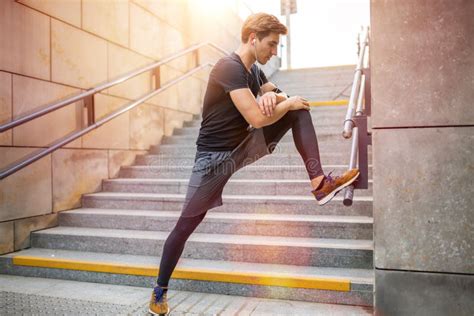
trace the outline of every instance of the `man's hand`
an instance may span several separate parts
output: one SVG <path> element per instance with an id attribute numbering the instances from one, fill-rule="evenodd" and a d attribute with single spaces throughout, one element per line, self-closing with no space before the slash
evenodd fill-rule
<path id="1" fill-rule="evenodd" d="M 291 103 L 290 104 L 290 110 L 297 110 L 301 109 L 310 110 L 309 102 L 305 99 L 299 96 L 294 96 L 288 99 Z"/>
<path id="2" fill-rule="evenodd" d="M 273 115 L 273 112 L 277 104 L 277 96 L 275 92 L 271 91 L 262 95 L 258 102 L 259 107 L 263 115 L 265 115 L 269 117 Z"/>

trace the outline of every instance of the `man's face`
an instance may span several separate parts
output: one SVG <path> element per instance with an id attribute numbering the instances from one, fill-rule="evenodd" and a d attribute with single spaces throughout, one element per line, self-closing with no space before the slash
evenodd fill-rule
<path id="1" fill-rule="evenodd" d="M 257 59 L 260 64 L 265 64 L 269 61 L 272 56 L 277 55 L 277 48 L 279 43 L 279 39 L 280 35 L 276 33 L 271 33 L 266 37 L 264 37 L 261 41 L 257 39 L 256 47 L 257 55 L 258 59 Z"/>

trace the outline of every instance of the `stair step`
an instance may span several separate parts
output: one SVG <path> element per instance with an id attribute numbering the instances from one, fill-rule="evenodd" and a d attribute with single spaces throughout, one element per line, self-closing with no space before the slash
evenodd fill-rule
<path id="1" fill-rule="evenodd" d="M 294 180 L 303 180 L 310 181 L 305 167 L 302 163 L 299 165 L 263 165 L 255 163 L 247 166 L 237 171 L 232 175 L 231 180 L 238 179 L 256 179 L 271 180 L 275 179 Z M 125 166 L 121 167 L 119 175 L 122 178 L 142 178 L 154 179 L 158 178 L 163 179 L 189 178 L 192 172 L 193 165 L 170 166 L 166 165 L 154 164 L 152 165 L 141 165 Z M 339 175 L 347 170 L 347 165 L 323 165 L 323 170 L 327 173 L 333 170 L 335 174 Z M 369 164 L 369 178 L 372 178 L 372 168 Z"/>
<path id="2" fill-rule="evenodd" d="M 304 76 L 290 76 L 287 78 L 278 80 L 277 85 L 284 91 L 289 95 L 298 95 L 293 92 L 298 91 L 306 91 L 307 93 L 316 92 L 323 93 L 327 93 L 331 91 L 336 91 L 344 89 L 346 86 L 351 85 L 352 87 L 353 73 L 349 76 L 342 76 L 338 75 L 326 76 L 314 76 L 310 75 Z M 329 97 L 323 100 L 332 100 L 336 95 Z M 302 87 L 301 83 L 304 80 L 306 84 Z M 306 94 L 298 94 L 301 96 L 306 97 Z M 328 80 L 332 81 L 330 85 L 328 85 Z"/>
<path id="3" fill-rule="evenodd" d="M 172 154 L 165 154 L 162 153 L 158 154 L 153 154 L 137 155 L 135 161 L 135 165 L 145 165 L 149 166 L 154 165 L 170 166 L 175 165 L 194 165 L 195 154 L 178 154 L 180 155 Z M 272 153 L 257 160 L 251 165 L 293 165 L 304 166 L 303 161 L 300 155 L 293 153 L 289 154 L 279 153 Z M 320 157 L 323 164 L 327 164 L 340 165 L 349 163 L 349 153 L 343 152 L 321 152 Z M 370 164 L 372 160 L 372 157 L 369 150 L 369 155 L 368 159 Z M 244 167 L 248 168 L 249 166 Z"/>
<path id="4" fill-rule="evenodd" d="M 187 155 L 196 154 L 196 146 L 194 143 L 186 144 L 166 144 L 154 145 L 150 146 L 149 153 L 152 154 L 167 154 L 174 155 L 178 154 Z M 342 152 L 349 156 L 351 149 L 351 142 L 349 141 L 340 140 L 336 142 L 318 142 L 319 151 L 323 153 Z M 278 143 L 273 154 L 281 153 L 286 154 L 298 154 L 298 151 L 295 146 L 294 142 L 286 142 L 284 143 Z"/>
<path id="5" fill-rule="evenodd" d="M 193 135 L 189 134 L 190 135 L 178 135 L 166 136 L 161 139 L 161 144 L 183 144 L 194 145 L 197 140 L 197 135 Z M 337 134 L 332 133 L 328 134 L 317 134 L 318 144 L 324 144 L 326 143 L 331 144 L 351 142 L 347 140 L 342 137 L 342 134 Z M 290 143 L 294 144 L 293 136 L 291 132 L 287 132 L 282 138 L 279 143 Z"/>
<path id="6" fill-rule="evenodd" d="M 271 263 L 306 266 L 354 268 L 372 268 L 373 241 L 369 240 L 333 239 L 268 236 L 193 233 L 187 241 L 182 257 L 185 258 L 223 260 L 260 263 Z M 68 250 L 113 253 L 157 256 L 161 255 L 164 243 L 169 234 L 169 232 L 75 227 L 63 227 L 59 226 L 31 233 L 31 246 L 37 248 L 61 249 Z"/>
<path id="7" fill-rule="evenodd" d="M 292 95 L 299 95 L 307 98 L 309 94 L 327 94 L 328 96 L 325 100 L 332 100 L 336 96 L 334 93 L 340 92 L 348 86 L 350 86 L 347 89 L 349 94 L 350 91 L 352 78 L 348 80 L 346 79 L 339 80 L 330 86 L 325 85 L 324 82 L 313 82 L 309 85 L 303 87 L 300 85 L 294 83 L 288 82 L 283 83 L 285 87 L 285 92 Z M 312 80 L 309 78 L 305 80 Z"/>
<path id="8" fill-rule="evenodd" d="M 193 144 L 162 144 L 160 145 L 154 145 L 150 147 L 149 152 L 151 154 L 161 154 L 178 155 L 176 154 L 185 155 L 191 155 L 196 153 L 196 146 Z M 347 141 L 348 142 L 336 142 L 331 144 L 327 143 L 319 144 L 319 148 L 320 152 L 325 153 L 330 153 L 334 152 L 339 153 L 345 153 L 348 157 L 350 154 L 351 146 L 351 142 Z M 298 154 L 298 151 L 294 143 L 279 143 L 272 154 L 282 153 L 283 154 Z"/>
<path id="9" fill-rule="evenodd" d="M 328 115 L 312 114 L 312 122 L 315 127 L 339 127 L 343 126 L 344 119 L 346 113 L 341 111 L 342 112 L 334 112 Z M 183 127 L 197 127 L 201 126 L 202 119 L 197 120 L 187 121 L 183 123 Z"/>
<path id="10" fill-rule="evenodd" d="M 336 75 L 341 75 L 345 74 L 353 76 L 354 70 L 356 66 L 355 64 L 353 65 L 341 65 L 324 67 L 306 68 L 295 69 L 287 70 L 280 70 L 271 77 L 272 81 L 275 77 L 280 78 L 287 78 L 292 76 L 296 76 L 300 77 L 306 75 L 311 75 L 323 77 L 323 76 Z"/>
<path id="11" fill-rule="evenodd" d="M 352 82 L 354 74 L 355 64 L 353 69 L 348 71 L 340 72 L 342 71 L 327 73 L 289 73 L 283 72 L 272 77 L 272 82 L 279 83 L 277 84 L 288 83 L 297 84 L 304 87 L 319 84 L 317 85 L 324 86 L 330 88 L 336 82 L 347 81 L 348 83 Z M 303 80 L 306 81 L 304 85 L 300 84 Z M 286 88 L 286 86 L 282 86 L 282 90 Z"/>
<path id="12" fill-rule="evenodd" d="M 342 126 L 344 120 L 342 120 L 339 126 L 318 126 L 317 124 L 313 125 L 317 135 L 322 134 L 328 134 L 341 135 L 343 128 L 343 124 Z M 173 130 L 173 135 L 198 135 L 200 127 L 198 126 L 195 126 L 191 127 L 185 127 Z"/>
<path id="13" fill-rule="evenodd" d="M 342 197 L 337 196 L 329 203 L 323 206 L 319 206 L 313 196 L 309 194 L 307 196 L 283 195 L 285 196 L 257 195 L 223 195 L 223 205 L 212 209 L 221 212 L 253 213 L 292 214 L 329 215 L 372 216 L 372 197 L 354 197 L 354 202 L 351 207 L 347 207 L 342 204 Z M 90 208 L 105 208 L 124 209 L 157 210 L 170 211 L 181 210 L 184 202 L 185 194 L 179 194 L 126 193 L 110 192 L 97 192 L 99 193 L 86 194 L 82 196 L 82 206 Z"/>
<path id="14" fill-rule="evenodd" d="M 326 87 L 320 84 L 316 83 L 306 87 L 302 87 L 294 84 L 285 83 L 285 92 L 290 95 L 298 95 L 303 97 L 311 101 L 313 101 L 312 95 L 321 95 L 321 98 L 319 98 L 319 101 L 326 100 L 333 100 L 339 93 L 345 89 L 347 96 L 350 92 L 351 86 L 350 80 L 342 80 L 330 87 Z"/>
<path id="15" fill-rule="evenodd" d="M 354 269 L 315 267 L 273 264 L 252 263 L 181 258 L 173 274 L 169 285 L 172 290 L 180 290 L 274 298 L 316 302 L 372 306 L 374 277 L 372 269 Z M 8 274 L 35 277 L 57 278 L 89 282 L 150 287 L 155 283 L 161 257 L 150 256 L 100 253 L 51 249 L 31 248 L 25 250 L 0 256 L 0 268 Z"/>
<path id="16" fill-rule="evenodd" d="M 348 98 L 338 98 L 337 102 L 338 101 L 344 101 L 344 103 L 333 104 L 333 101 L 336 101 L 332 98 L 321 100 L 316 100 L 321 103 L 322 102 L 328 102 L 327 104 L 315 106 L 310 108 L 309 113 L 313 120 L 322 119 L 330 119 L 328 120 L 336 119 L 336 124 L 342 124 L 338 119 L 342 118 L 343 120 L 347 112 L 347 103 Z M 341 90 L 345 88 L 347 84 L 340 82 L 336 86 L 332 87 L 330 92 L 341 89 Z M 202 121 L 202 114 L 200 114 L 193 119 L 185 122 Z M 298 89 L 298 90 L 312 92 L 315 87 L 317 90 L 317 86 L 306 89 Z M 328 91 L 318 91 L 318 93 L 324 93 L 328 94 Z M 293 87 L 297 87 L 293 85 L 292 89 L 295 90 Z M 307 99 L 310 101 L 314 101 L 315 100 Z"/>
<path id="17" fill-rule="evenodd" d="M 309 94 L 316 93 L 323 94 L 327 94 L 326 98 L 317 101 L 327 101 L 332 100 L 338 95 L 334 93 L 330 95 L 330 92 L 338 92 L 342 90 L 348 86 L 349 94 L 352 84 L 353 75 L 351 75 L 351 78 L 346 77 L 344 78 L 338 78 L 334 76 L 325 78 L 310 76 L 305 76 L 298 78 L 289 78 L 286 80 L 282 80 L 278 83 L 275 83 L 279 86 L 290 96 L 299 95 L 307 98 Z M 333 80 L 332 84 L 330 85 L 327 84 L 326 80 Z M 308 83 L 304 86 L 301 86 L 301 81 L 305 81 Z M 300 91 L 305 92 L 300 94 L 294 93 Z"/>
<path id="18" fill-rule="evenodd" d="M 259 175 L 259 171 L 252 175 L 248 173 L 249 179 L 239 179 L 232 177 L 224 188 L 223 194 L 229 195 L 231 194 L 282 195 L 305 195 L 312 189 L 310 183 L 309 179 L 262 179 Z M 102 190 L 106 192 L 152 193 L 175 194 L 185 194 L 187 191 L 191 168 L 187 168 L 188 172 L 185 179 L 168 179 L 132 178 L 127 178 L 103 180 Z M 356 191 L 356 196 L 372 196 L 372 181 L 369 179 L 369 189 Z M 154 176 L 160 176 L 160 172 L 155 172 Z M 288 177 L 294 176 L 288 170 Z M 263 170 L 262 174 L 266 174 Z"/>
<path id="19" fill-rule="evenodd" d="M 270 236 L 302 237 L 313 238 L 364 239 L 371 239 L 373 234 L 373 218 L 365 216 L 334 216 L 312 215 L 262 214 L 225 213 L 209 212 L 194 232 L 205 233 Z M 180 211 L 160 211 L 152 210 L 83 208 L 74 210 L 59 212 L 58 217 L 59 226 L 89 227 L 96 228 L 165 231 L 172 231 L 181 213 Z"/>

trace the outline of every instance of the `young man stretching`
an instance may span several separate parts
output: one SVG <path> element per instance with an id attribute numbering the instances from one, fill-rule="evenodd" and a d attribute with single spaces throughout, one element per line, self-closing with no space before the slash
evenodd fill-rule
<path id="1" fill-rule="evenodd" d="M 287 131 L 291 128 L 296 147 L 304 162 L 313 189 L 312 192 L 319 204 L 323 205 L 332 199 L 336 193 L 356 180 L 359 174 L 357 169 L 349 170 L 340 177 L 333 178 L 324 175 L 321 165 L 317 140 L 307 101 L 299 96 L 288 97 L 265 77 L 255 63 L 265 64 L 276 53 L 280 35 L 287 33 L 287 29 L 275 16 L 263 13 L 257 13 L 248 17 L 243 25 L 241 35 L 242 43 L 236 51 L 220 59 L 213 68 L 210 74 L 203 106 L 203 118 L 197 142 L 197 152 L 184 204 L 180 218 L 164 244 L 157 283 L 153 291 L 149 308 L 150 313 L 160 315 L 170 313 L 167 301 L 167 288 L 169 280 L 190 235 L 201 222 L 209 209 L 222 205 L 222 190 L 233 173 L 245 166 L 274 151 L 275 147 Z M 257 102 L 256 98 L 259 93 L 261 97 Z"/>

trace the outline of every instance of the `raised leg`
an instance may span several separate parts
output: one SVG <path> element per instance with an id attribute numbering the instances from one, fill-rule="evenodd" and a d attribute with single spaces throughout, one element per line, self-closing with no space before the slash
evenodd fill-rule
<path id="1" fill-rule="evenodd" d="M 292 128 L 293 139 L 297 149 L 303 160 L 309 177 L 312 182 L 320 182 L 324 176 L 324 173 L 321 164 L 318 143 L 310 112 L 306 110 L 302 109 L 300 110 L 290 111 L 283 116 L 280 120 L 271 125 L 263 127 L 265 139 L 270 152 L 273 152 L 276 146 L 289 129 Z"/>

